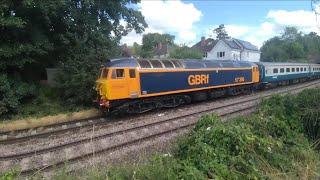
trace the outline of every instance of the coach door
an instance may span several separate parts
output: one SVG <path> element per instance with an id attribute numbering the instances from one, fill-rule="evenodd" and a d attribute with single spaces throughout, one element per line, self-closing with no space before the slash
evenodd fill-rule
<path id="1" fill-rule="evenodd" d="M 127 79 L 128 85 L 128 89 L 130 98 L 136 98 L 138 97 L 139 87 L 138 82 L 137 73 L 135 69 L 128 69 L 127 68 L 128 72 L 127 74 L 129 75 Z"/>

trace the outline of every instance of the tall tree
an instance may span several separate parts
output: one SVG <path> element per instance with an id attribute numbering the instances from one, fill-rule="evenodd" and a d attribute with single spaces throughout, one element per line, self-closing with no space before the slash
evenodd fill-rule
<path id="1" fill-rule="evenodd" d="M 320 61 L 320 37 L 316 33 L 312 32 L 308 34 L 303 34 L 294 27 L 286 27 L 283 32 L 282 36 L 272 38 L 266 41 L 261 48 L 261 59 L 264 61 Z"/>
<path id="2" fill-rule="evenodd" d="M 231 37 L 229 36 L 228 35 L 228 34 L 225 28 L 224 24 L 220 24 L 219 27 L 218 27 L 212 31 L 217 34 L 216 37 L 216 38 L 220 40 L 221 39 L 227 39 Z"/>
<path id="3" fill-rule="evenodd" d="M 0 115 L 4 112 L 22 102 L 24 96 L 22 91 L 6 96 L 6 94 L 10 94 L 10 89 L 19 89 L 19 84 L 24 83 L 36 82 L 45 67 L 60 65 L 62 71 L 61 82 L 59 87 L 63 93 L 61 95 L 64 99 L 73 103 L 89 103 L 91 96 L 91 91 L 99 64 L 119 50 L 117 49 L 121 36 L 125 35 L 132 30 L 141 33 L 147 25 L 141 13 L 135 9 L 131 8 L 130 4 L 135 4 L 140 1 L 134 0 L 54 0 L 50 1 L 36 0 L 2 0 L 0 4 L 0 60 L 1 84 L 6 84 L 6 86 L 0 89 Z M 17 97 L 14 103 L 7 102 L 8 97 Z M 31 71 L 32 77 L 28 76 Z"/>
<path id="4" fill-rule="evenodd" d="M 295 27 L 286 27 L 285 26 L 284 31 L 282 35 L 282 39 L 289 40 L 295 40 L 301 36 L 301 32 L 298 32 L 298 29 Z"/>

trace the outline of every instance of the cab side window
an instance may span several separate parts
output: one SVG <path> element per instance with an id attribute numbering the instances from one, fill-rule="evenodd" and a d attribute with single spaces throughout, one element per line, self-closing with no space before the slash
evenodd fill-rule
<path id="1" fill-rule="evenodd" d="M 124 78 L 124 69 L 114 69 L 112 72 L 112 79 L 117 79 Z"/>
<path id="2" fill-rule="evenodd" d="M 130 69 L 129 72 L 130 79 L 131 78 L 135 78 L 136 77 L 135 72 L 135 70 L 134 69 Z"/>

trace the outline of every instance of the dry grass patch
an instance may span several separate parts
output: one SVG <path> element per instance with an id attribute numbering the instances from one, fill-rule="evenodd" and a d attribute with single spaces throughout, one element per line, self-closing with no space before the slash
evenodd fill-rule
<path id="1" fill-rule="evenodd" d="M 68 113 L 64 113 L 56 115 L 52 115 L 39 118 L 29 118 L 10 121 L 1 122 L 0 125 L 0 132 L 11 131 L 25 129 L 37 128 L 38 127 L 50 125 L 58 123 L 73 121 L 81 119 L 92 118 L 102 115 L 100 111 L 96 109 L 90 109 L 88 110 L 83 110 L 78 112 Z"/>

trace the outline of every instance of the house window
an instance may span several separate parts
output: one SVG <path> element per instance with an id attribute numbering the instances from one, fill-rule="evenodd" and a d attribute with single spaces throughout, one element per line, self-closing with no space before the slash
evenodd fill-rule
<path id="1" fill-rule="evenodd" d="M 217 52 L 217 58 L 220 58 L 225 57 L 225 52 Z"/>
<path id="2" fill-rule="evenodd" d="M 203 54 L 203 58 L 204 56 L 205 58 L 208 57 L 208 53 L 206 52 L 204 52 Z"/>
<path id="3" fill-rule="evenodd" d="M 274 68 L 273 71 L 274 74 L 277 74 L 278 73 L 278 69 L 276 68 Z"/>

